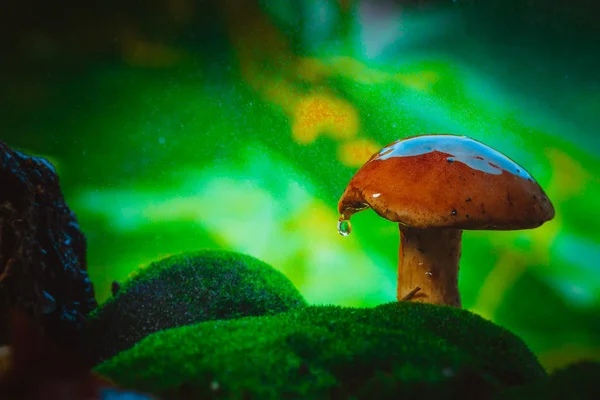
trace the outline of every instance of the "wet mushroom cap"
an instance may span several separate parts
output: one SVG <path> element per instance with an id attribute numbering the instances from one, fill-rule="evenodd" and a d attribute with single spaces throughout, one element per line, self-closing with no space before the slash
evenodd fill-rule
<path id="1" fill-rule="evenodd" d="M 527 171 L 504 155 L 482 143 L 464 136 L 446 135 L 424 135 L 399 140 L 385 147 L 360 168 L 351 180 L 338 204 L 338 210 L 346 219 L 356 212 L 369 207 L 386 219 L 416 228 L 437 227 L 441 228 L 510 230 L 534 228 L 553 218 L 555 212 L 553 206 L 543 190 Z"/>

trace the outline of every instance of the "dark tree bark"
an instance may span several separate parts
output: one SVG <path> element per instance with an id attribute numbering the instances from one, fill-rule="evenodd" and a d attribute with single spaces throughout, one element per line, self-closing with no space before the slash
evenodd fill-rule
<path id="1" fill-rule="evenodd" d="M 11 310 L 18 309 L 23 311 L 39 324 L 48 337 L 68 347 L 74 347 L 84 318 L 97 305 L 92 284 L 88 276 L 86 261 L 86 239 L 80 229 L 76 218 L 65 202 L 54 167 L 45 158 L 31 157 L 10 148 L 0 140 L 0 345 L 9 342 L 8 322 L 7 318 Z"/>

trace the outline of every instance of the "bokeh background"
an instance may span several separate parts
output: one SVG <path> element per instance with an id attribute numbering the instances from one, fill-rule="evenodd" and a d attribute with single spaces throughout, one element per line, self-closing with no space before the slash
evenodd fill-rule
<path id="1" fill-rule="evenodd" d="M 482 141 L 515 159 L 540 182 L 556 206 L 557 218 L 538 229 L 521 232 L 465 232 L 460 282 L 465 307 L 521 335 L 549 370 L 585 358 L 600 359 L 600 93 L 600 20 L 594 0 L 379 1 L 373 0 L 216 1 L 182 0 L 109 0 L 101 2 L 22 0 L 6 6 L 0 15 L 0 139 L 17 149 L 48 158 L 57 167 L 68 203 L 76 212 L 88 239 L 90 272 L 100 302 L 109 297 L 111 280 L 123 280 L 134 270 L 168 255 L 208 247 L 242 251 L 268 262 L 286 274 L 311 302 L 370 307 L 394 299 L 399 238 L 397 226 L 367 211 L 353 217 L 353 233 L 344 239 L 336 231 L 336 203 L 353 173 L 375 150 L 399 138 L 427 132 L 464 134 Z"/>

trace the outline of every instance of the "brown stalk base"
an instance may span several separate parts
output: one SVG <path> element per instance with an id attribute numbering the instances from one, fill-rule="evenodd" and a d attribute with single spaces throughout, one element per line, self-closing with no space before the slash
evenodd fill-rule
<path id="1" fill-rule="evenodd" d="M 461 307 L 460 295 L 458 289 L 458 283 L 459 261 L 461 253 L 461 244 L 462 230 L 452 229 L 417 229 L 400 226 L 401 245 L 399 253 L 397 297 L 399 301 L 414 301 L 442 305 Z M 416 287 L 421 290 L 415 291 Z"/>

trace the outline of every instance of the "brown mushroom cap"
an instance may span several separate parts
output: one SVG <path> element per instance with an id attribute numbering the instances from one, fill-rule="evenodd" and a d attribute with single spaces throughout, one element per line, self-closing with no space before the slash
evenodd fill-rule
<path id="1" fill-rule="evenodd" d="M 427 228 L 431 227 L 481 230 L 485 229 L 506 230 L 535 228 L 554 217 L 554 208 L 544 191 L 526 170 L 499 152 L 478 141 L 463 136 L 447 135 L 423 135 L 399 140 L 385 147 L 359 169 L 348 185 L 338 204 L 338 210 L 346 220 L 354 213 L 369 207 L 386 219 L 415 228 Z"/>

